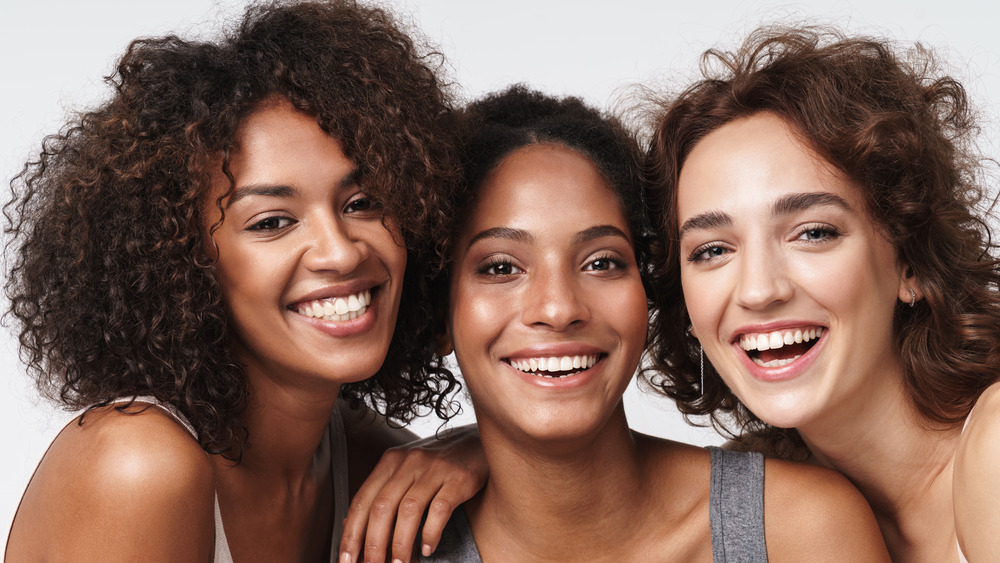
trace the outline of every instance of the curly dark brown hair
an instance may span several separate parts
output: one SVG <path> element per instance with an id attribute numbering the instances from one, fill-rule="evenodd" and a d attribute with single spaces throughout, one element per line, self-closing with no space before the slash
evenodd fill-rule
<path id="1" fill-rule="evenodd" d="M 676 197 L 679 174 L 687 156 L 703 137 L 730 121 L 768 111 L 783 117 L 815 152 L 849 177 L 862 193 L 868 214 L 875 220 L 910 269 L 924 297 L 915 307 L 896 306 L 893 328 L 909 394 L 920 413 L 934 423 L 952 425 L 964 420 L 982 391 L 1000 377 L 1000 270 L 987 218 L 994 206 L 984 187 L 982 162 L 975 149 L 976 126 L 963 87 L 938 71 L 932 54 L 920 46 L 903 50 L 881 39 L 848 37 L 834 29 L 804 28 L 759 28 L 733 53 L 710 50 L 702 57 L 702 79 L 672 99 L 660 103 L 647 160 L 648 187 L 654 223 L 665 236 L 664 246 L 654 258 L 654 282 L 659 312 L 653 321 L 654 363 L 645 374 L 657 388 L 674 399 L 686 415 L 710 415 L 714 426 L 736 434 L 770 436 L 776 444 L 801 445 L 794 430 L 772 429 L 751 413 L 706 365 L 705 389 L 700 388 L 698 342 L 685 330 L 690 324 L 681 287 Z M 736 421 L 735 430 L 726 424 L 730 417 Z"/>
<path id="2" fill-rule="evenodd" d="M 444 257 L 432 235 L 448 228 L 450 192 L 460 176 L 452 146 L 450 100 L 439 76 L 443 58 L 415 43 L 390 13 L 345 0 L 251 5 L 238 26 L 216 42 L 194 42 L 171 36 L 133 41 L 108 80 L 114 91 L 109 103 L 74 118 L 60 133 L 45 138 L 39 159 L 28 162 L 11 184 L 14 195 L 6 205 L 9 308 L 5 317 L 18 329 L 21 357 L 43 393 L 74 409 L 107 404 L 116 398 L 150 395 L 179 409 L 195 427 L 205 450 L 239 459 L 247 437 L 239 417 L 248 404 L 245 372 L 230 344 L 232 332 L 211 259 L 204 249 L 204 204 L 210 189 L 210 165 L 227 172 L 240 124 L 265 101 L 279 96 L 315 119 L 322 129 L 341 141 L 345 155 L 358 166 L 359 183 L 401 230 L 408 248 L 408 263 L 396 330 L 385 362 L 374 378 L 343 386 L 343 397 L 365 402 L 392 420 L 405 421 L 426 408 L 446 418 L 457 382 L 435 357 L 427 275 L 440 267 Z"/>

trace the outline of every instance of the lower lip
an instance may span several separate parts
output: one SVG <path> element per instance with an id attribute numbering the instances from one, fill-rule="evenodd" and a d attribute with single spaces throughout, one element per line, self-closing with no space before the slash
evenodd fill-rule
<path id="1" fill-rule="evenodd" d="M 549 389 L 555 389 L 564 390 L 573 389 L 584 386 L 598 375 L 598 371 L 604 368 L 606 362 L 607 356 L 601 356 L 599 360 L 590 368 L 572 375 L 557 377 L 546 377 L 537 375 L 519 370 L 504 361 L 503 363 L 519 377 L 524 381 L 532 385 Z"/>
<path id="2" fill-rule="evenodd" d="M 371 301 L 364 313 L 354 319 L 346 321 L 331 321 L 303 315 L 295 311 L 290 311 L 296 318 L 331 337 L 343 338 L 362 335 L 370 330 L 376 322 L 378 310 L 378 298 L 382 292 L 373 292 Z"/>
<path id="3" fill-rule="evenodd" d="M 778 382 L 791 380 L 798 377 L 813 364 L 825 344 L 829 331 L 825 328 L 822 335 L 808 351 L 792 362 L 783 366 L 770 368 L 761 366 L 754 362 L 740 346 L 738 342 L 733 345 L 741 361 L 748 370 L 751 376 L 758 380 L 766 382 Z"/>

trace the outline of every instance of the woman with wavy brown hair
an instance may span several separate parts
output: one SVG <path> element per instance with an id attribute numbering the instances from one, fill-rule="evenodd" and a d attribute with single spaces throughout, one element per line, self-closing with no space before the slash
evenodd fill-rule
<path id="1" fill-rule="evenodd" d="M 14 198 L 7 204 L 10 318 L 19 329 L 20 354 L 44 393 L 83 413 L 59 434 L 37 468 L 15 517 L 5 555 L 11 560 L 137 561 L 335 560 L 349 497 L 385 448 L 410 437 L 387 427 L 383 418 L 405 422 L 420 410 L 448 415 L 448 393 L 457 388 L 453 376 L 436 361 L 424 273 L 441 261 L 429 234 L 446 228 L 448 191 L 457 177 L 447 124 L 448 102 L 431 62 L 385 11 L 335 1 L 252 6 L 234 31 L 216 42 L 187 41 L 174 36 L 133 41 L 110 80 L 115 92 L 109 102 L 72 120 L 13 181 Z"/>
<path id="2" fill-rule="evenodd" d="M 647 374 L 690 415 L 710 415 L 717 427 L 732 423 L 733 446 L 822 464 L 844 473 L 871 502 L 894 561 L 927 561 L 994 560 L 1000 555 L 1000 515 L 993 502 L 1000 493 L 994 462 L 1000 458 L 1000 312 L 1000 269 L 987 217 L 989 200 L 973 139 L 976 130 L 965 92 L 958 82 L 939 73 L 931 55 L 923 49 L 902 50 L 880 39 L 849 38 L 831 30 L 809 29 L 759 29 L 735 52 L 708 51 L 703 62 L 704 79 L 662 104 L 649 154 L 650 202 L 667 241 L 654 266 L 660 311 L 653 322 L 654 362 Z"/>

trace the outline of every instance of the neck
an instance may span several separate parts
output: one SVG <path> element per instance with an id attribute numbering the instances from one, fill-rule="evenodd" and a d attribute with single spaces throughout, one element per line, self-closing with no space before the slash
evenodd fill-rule
<path id="1" fill-rule="evenodd" d="M 904 387 L 901 376 L 879 378 L 884 384 L 876 387 L 864 399 L 856 401 L 837 415 L 799 428 L 800 433 L 818 462 L 843 474 L 860 490 L 873 508 L 894 559 L 917 560 L 914 555 L 928 553 L 924 548 L 936 549 L 944 543 L 953 543 L 954 535 L 951 492 L 952 464 L 962 430 L 942 427 L 920 415 Z"/>
<path id="2" fill-rule="evenodd" d="M 329 452 L 323 447 L 323 440 L 340 388 L 339 382 L 322 382 L 319 387 L 296 387 L 279 378 L 272 377 L 251 365 L 247 369 L 249 385 L 249 407 L 240 415 L 248 433 L 248 443 L 238 467 L 239 472 L 259 482 L 284 483 L 292 490 L 299 484 L 313 479 L 317 472 L 321 475 L 328 471 Z"/>
<path id="3" fill-rule="evenodd" d="M 637 507 L 643 503 L 642 466 L 638 449 L 627 424 L 623 408 L 620 403 L 613 416 L 596 435 L 558 443 L 522 441 L 487 423 L 479 422 L 484 450 L 491 468 L 491 476 L 481 495 L 468 505 L 477 543 L 485 555 L 501 553 L 500 560 L 590 560 L 595 553 L 607 552 L 607 546 L 619 545 L 634 527 Z"/>

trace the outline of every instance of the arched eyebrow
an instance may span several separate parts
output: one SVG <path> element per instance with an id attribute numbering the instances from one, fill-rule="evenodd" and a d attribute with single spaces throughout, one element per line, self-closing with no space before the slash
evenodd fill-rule
<path id="1" fill-rule="evenodd" d="M 838 195 L 827 192 L 804 192 L 784 195 L 772 204 L 772 216 L 778 216 L 787 215 L 818 206 L 833 206 L 849 211 L 853 209 L 847 201 Z M 695 216 L 684 222 L 679 231 L 680 238 L 689 230 L 721 228 L 731 226 L 733 222 L 732 216 L 726 213 L 718 211 L 709 211 Z"/>
<path id="2" fill-rule="evenodd" d="M 298 195 L 298 190 L 292 186 L 281 184 L 276 185 L 266 184 L 248 184 L 235 189 L 226 204 L 227 209 L 238 201 L 247 197 L 256 196 L 284 198 L 290 198 Z M 354 168 L 340 179 L 337 183 L 337 189 L 357 184 L 359 174 L 357 168 Z"/>
<path id="3" fill-rule="evenodd" d="M 574 236 L 573 243 L 578 244 L 604 237 L 614 236 L 623 238 L 631 244 L 629 236 L 619 228 L 612 225 L 596 225 L 588 228 L 578 233 Z"/>
<path id="4" fill-rule="evenodd" d="M 685 233 L 692 230 L 703 229 L 709 229 L 727 227 L 732 225 L 733 221 L 732 217 L 727 213 L 716 211 L 712 211 L 697 215 L 684 222 L 679 232 L 681 238 Z"/>
<path id="5" fill-rule="evenodd" d="M 535 240 L 531 234 L 524 230 L 505 227 L 497 227 L 481 231 L 471 238 L 466 247 L 467 250 L 477 242 L 484 239 L 495 238 L 509 240 L 524 243 L 531 243 Z"/>
<path id="6" fill-rule="evenodd" d="M 788 194 L 778 199 L 772 206 L 772 215 L 786 215 L 807 209 L 812 207 L 829 205 L 841 208 L 845 210 L 852 210 L 851 205 L 845 200 L 839 196 L 828 192 L 806 192 L 804 193 L 798 193 Z"/>

